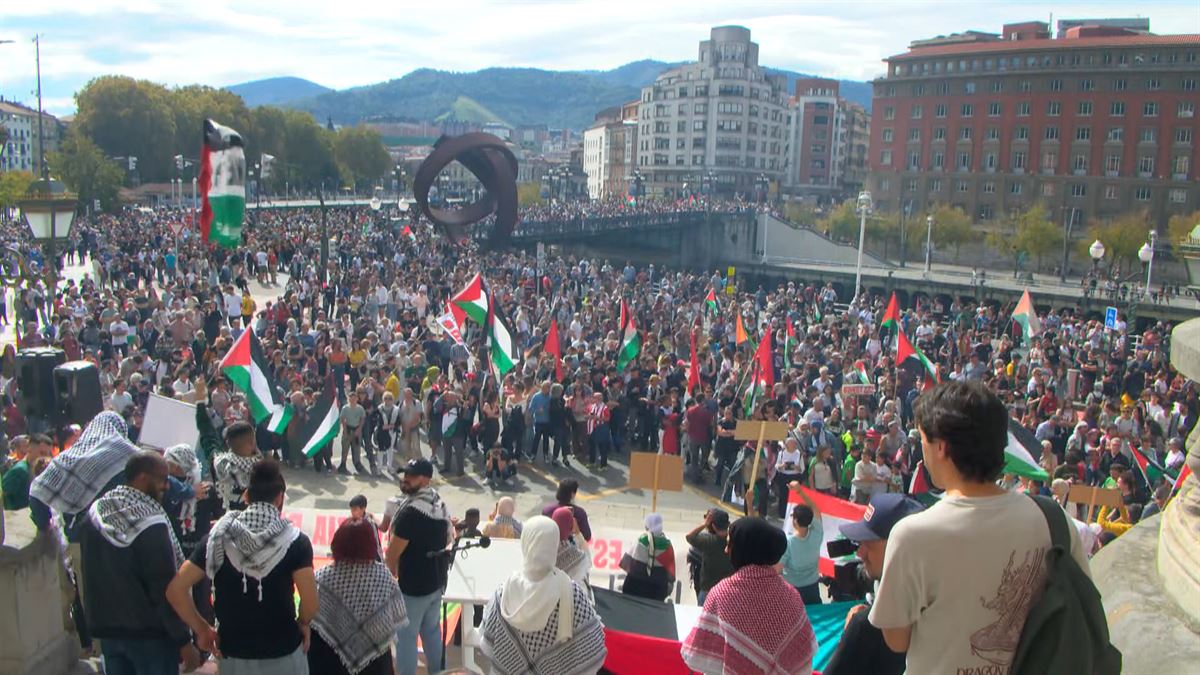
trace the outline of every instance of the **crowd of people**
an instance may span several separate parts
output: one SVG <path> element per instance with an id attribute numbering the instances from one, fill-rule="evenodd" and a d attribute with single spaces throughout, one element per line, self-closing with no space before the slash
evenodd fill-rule
<path id="1" fill-rule="evenodd" d="M 759 672 L 764 658 L 788 655 L 786 672 L 800 672 L 812 655 L 811 630 L 785 634 L 740 613 L 737 599 L 756 592 L 787 597 L 787 612 L 803 617 L 803 604 L 821 601 L 812 556 L 822 538 L 820 512 L 804 506 L 783 523 L 792 492 L 805 488 L 908 515 L 907 496 L 921 472 L 945 492 L 940 503 L 1022 493 L 1067 497 L 1073 484 L 1118 488 L 1126 504 L 1083 526 L 1098 546 L 1166 502 L 1200 409 L 1196 388 L 1168 364 L 1170 325 L 1115 329 L 1070 310 L 1042 312 L 1042 332 L 1022 338 L 1008 306 L 976 305 L 969 297 L 918 299 L 893 326 L 881 326 L 887 298 L 865 292 L 847 307 L 832 287 L 793 280 L 761 285 L 722 275 L 560 255 L 540 260 L 519 251 L 482 251 L 441 238 L 427 222 L 332 207 L 324 230 L 318 210 L 279 209 L 252 216 L 238 250 L 212 249 L 190 232 L 176 238 L 166 226 L 181 214 L 128 212 L 80 220 L 63 260 L 89 266 L 83 279 L 69 279 L 53 293 L 39 283 L 18 293 L 14 311 L 20 346 L 53 345 L 100 368 L 105 411 L 83 430 L 51 429 L 45 420 L 21 416 L 11 346 L 3 353 L 4 450 L 14 461 L 3 479 L 5 508 L 29 507 L 37 526 L 48 531 L 61 516 L 79 597 L 71 612 L 84 640 L 98 638 L 105 658 L 140 673 L 170 657 L 194 666 L 202 652 L 222 654 L 222 673 L 300 672 L 301 662 L 336 658 L 351 672 L 389 672 L 393 642 L 398 672 L 415 672 L 418 642 L 438 644 L 438 553 L 453 536 L 456 524 L 429 481 L 472 474 L 501 492 L 523 478 L 521 465 L 532 462 L 616 479 L 611 462 L 637 449 L 683 455 L 687 478 L 743 509 L 741 520 L 715 511 L 686 540 L 697 556 L 697 589 L 706 613 L 684 656 L 701 672 Z M 568 496 L 539 518 L 518 522 L 503 499 L 489 525 L 521 539 L 526 567 L 500 590 L 481 618 L 496 672 L 594 672 L 605 651 L 576 548 L 590 538 L 589 522 Z M 366 525 L 348 525 L 330 568 L 313 573 L 311 543 L 278 513 L 285 493 L 283 465 L 326 473 L 388 475 L 401 484 L 404 506 L 386 517 L 387 551 L 367 544 Z M 922 350 L 959 405 L 1016 419 L 1041 442 L 1045 481 L 964 465 L 961 421 L 923 397 L 926 370 L 918 360 L 895 361 L 898 330 Z M 911 589 L 895 588 L 877 551 L 881 591 L 869 624 L 885 629 L 909 625 L 909 636 L 885 634 L 887 647 L 908 646 L 910 673 L 983 665 L 970 649 L 923 657 L 954 617 L 927 628 Z M 271 378 L 294 413 L 282 434 L 255 425 L 245 394 L 219 372 L 224 355 L 247 328 L 260 340 Z M 516 367 L 498 377 L 488 361 L 484 327 L 466 319 L 459 342 L 434 320 L 478 272 L 486 279 L 493 311 L 507 319 L 517 350 Z M 147 454 L 136 449 L 150 392 L 196 402 L 200 446 Z M 639 594 L 659 598 L 676 571 L 661 521 L 650 520 L 624 567 Z M 308 416 L 331 379 L 340 405 L 340 462 L 331 443 L 304 454 Z M 733 437 L 738 420 L 787 421 L 789 437 L 758 449 Z M 773 388 L 755 389 L 754 345 L 770 338 Z M 605 215 L 618 205 L 601 205 L 597 211 L 530 210 L 525 220 Z M 743 206 L 649 201 L 635 207 L 647 212 Z M 639 331 L 641 349 L 630 362 L 616 365 L 630 323 Z M 88 582 L 121 569 L 138 569 L 138 587 Z M 935 551 L 942 545 L 914 527 L 897 545 Z M 717 625 L 734 626 L 755 648 L 748 653 Z M 1039 536 L 1027 530 L 1017 561 L 1039 547 Z M 546 351 L 552 321 L 557 331 L 562 359 Z M 255 299 L 251 280 L 270 289 L 271 300 Z M 143 607 L 115 601 L 140 591 Z M 1139 471 L 1139 455 L 1165 471 Z M 991 641 L 986 647 L 1010 653 L 1015 644 Z"/>

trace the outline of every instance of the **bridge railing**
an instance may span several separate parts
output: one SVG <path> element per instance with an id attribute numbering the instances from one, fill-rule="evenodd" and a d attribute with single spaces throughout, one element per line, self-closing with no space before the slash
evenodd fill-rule
<path id="1" fill-rule="evenodd" d="M 625 230 L 646 230 L 670 228 L 682 225 L 697 226 L 703 225 L 707 216 L 719 217 L 752 215 L 752 211 L 716 212 L 707 213 L 703 211 L 681 211 L 674 212 L 594 217 L 579 217 L 540 221 L 523 221 L 518 224 L 513 234 L 513 238 L 524 239 L 585 235 Z"/>

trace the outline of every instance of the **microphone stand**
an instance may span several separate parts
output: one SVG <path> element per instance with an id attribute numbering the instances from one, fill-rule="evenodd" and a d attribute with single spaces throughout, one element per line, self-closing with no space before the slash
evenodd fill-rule
<path id="1" fill-rule="evenodd" d="M 490 546 L 491 540 L 485 535 L 480 535 L 477 543 L 462 542 L 463 536 L 459 535 L 454 537 L 451 548 L 426 552 L 427 557 L 432 558 L 447 557 L 448 562 L 443 579 L 442 589 L 443 599 L 448 587 L 449 574 L 459 553 L 474 548 L 486 548 Z M 448 625 L 447 605 L 444 599 L 441 603 L 442 619 L 441 631 L 442 637 L 441 649 L 442 653 L 442 666 L 444 670 L 446 663 L 446 640 Z M 462 613 L 460 607 L 460 627 L 461 629 Z"/>

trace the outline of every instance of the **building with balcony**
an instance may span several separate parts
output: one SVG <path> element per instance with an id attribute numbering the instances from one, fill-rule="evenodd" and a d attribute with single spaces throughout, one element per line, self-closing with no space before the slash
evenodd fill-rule
<path id="1" fill-rule="evenodd" d="M 582 171 L 587 175 L 587 192 L 590 199 L 606 199 L 627 194 L 634 169 L 635 151 L 637 144 L 637 114 L 640 101 L 635 101 L 606 109 L 596 115 L 595 124 L 583 133 Z"/>
<path id="2" fill-rule="evenodd" d="M 896 210 L 910 202 L 915 211 L 940 202 L 959 206 L 982 224 L 1041 200 L 1061 222 L 1078 224 L 1139 210 L 1160 227 L 1172 215 L 1200 209 L 1200 184 L 1197 179 L 1200 90 L 1200 35 L 1155 35 L 1120 25 L 1072 24 L 1056 39 L 1045 22 L 1007 24 L 1000 35 L 975 31 L 913 42 L 907 52 L 887 58 L 887 74 L 874 81 L 868 185 L 879 209 Z"/>
<path id="3" fill-rule="evenodd" d="M 0 99 L 0 126 L 4 126 L 8 132 L 8 141 L 0 150 L 0 171 L 17 170 L 29 171 L 36 174 L 40 171 L 37 163 L 40 153 L 41 138 L 39 136 L 38 111 L 15 102 Z M 53 116 L 43 112 L 42 131 L 46 138 L 46 153 L 57 151 L 60 137 L 60 122 Z"/>
<path id="4" fill-rule="evenodd" d="M 840 97 L 838 80 L 819 78 L 801 78 L 796 81 L 795 95 L 789 107 L 788 144 L 789 151 L 783 191 L 802 197 L 845 198 L 861 189 L 865 175 L 866 148 L 869 141 L 869 121 L 865 109 Z"/>
<path id="5" fill-rule="evenodd" d="M 788 147 L 788 97 L 785 77 L 768 74 L 758 63 L 758 45 L 750 40 L 750 30 L 737 25 L 712 28 L 710 38 L 699 44 L 699 60 L 663 71 L 652 85 L 643 88 L 638 113 L 636 161 L 646 194 L 672 197 L 709 191 L 727 195 L 751 195 L 761 188 L 763 178 L 776 183 L 784 179 Z"/>

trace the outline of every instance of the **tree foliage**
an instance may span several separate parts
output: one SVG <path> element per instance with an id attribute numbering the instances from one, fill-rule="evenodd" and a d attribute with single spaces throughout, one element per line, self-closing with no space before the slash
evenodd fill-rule
<path id="1" fill-rule="evenodd" d="M 380 179 L 389 168 L 390 158 L 383 145 L 380 135 L 376 131 L 360 125 L 353 127 L 344 127 L 337 131 L 334 146 L 336 160 L 346 178 L 353 182 L 373 184 Z"/>
<path id="2" fill-rule="evenodd" d="M 962 245 L 973 241 L 978 237 L 972 226 L 971 218 L 960 208 L 947 205 L 941 205 L 933 213 L 934 220 L 932 236 L 935 247 L 939 248 L 952 247 L 956 248 L 956 258 Z"/>
<path id="3" fill-rule="evenodd" d="M 1149 237 L 1149 227 L 1144 213 L 1128 213 L 1109 220 L 1093 222 L 1088 229 L 1088 237 L 1079 244 L 1085 248 L 1090 240 L 1097 239 L 1105 245 L 1105 258 L 1123 269 L 1126 263 L 1133 267 L 1140 263 L 1137 256 L 1139 250 Z"/>
<path id="4" fill-rule="evenodd" d="M 1200 226 L 1200 210 L 1189 214 L 1178 214 L 1171 217 L 1168 222 L 1167 227 L 1167 238 L 1170 245 L 1178 250 L 1179 245 L 1189 238 L 1194 229 Z"/>
<path id="5" fill-rule="evenodd" d="M 28 171 L 15 170 L 0 173 L 0 211 L 14 207 L 17 201 L 23 197 L 27 192 L 29 186 L 35 179 L 35 175 Z"/>
<path id="6" fill-rule="evenodd" d="M 852 242 L 857 245 L 858 234 L 860 219 L 856 209 L 856 201 L 851 199 L 843 202 L 830 211 L 826 218 L 822 221 L 823 228 L 830 237 L 836 241 Z"/>
<path id="7" fill-rule="evenodd" d="M 520 207 L 525 207 L 542 203 L 541 190 L 541 185 L 537 182 L 526 182 L 518 184 L 518 199 Z"/>
<path id="8" fill-rule="evenodd" d="M 1061 228 L 1050 221 L 1045 208 L 1041 203 L 1037 203 L 1019 214 L 1015 220 L 1015 238 L 1013 243 L 1016 251 L 1022 252 L 1035 259 L 1038 267 L 1040 268 L 1043 256 L 1052 251 L 1061 243 L 1063 234 Z"/>
<path id="9" fill-rule="evenodd" d="M 79 208 L 84 209 L 93 204 L 94 200 L 99 200 L 101 211 L 112 211 L 117 207 L 119 192 L 124 175 L 120 167 L 104 156 L 99 147 L 78 129 L 72 129 L 61 142 L 59 151 L 49 156 L 49 164 L 54 174 L 63 180 L 67 187 L 78 195 Z"/>

